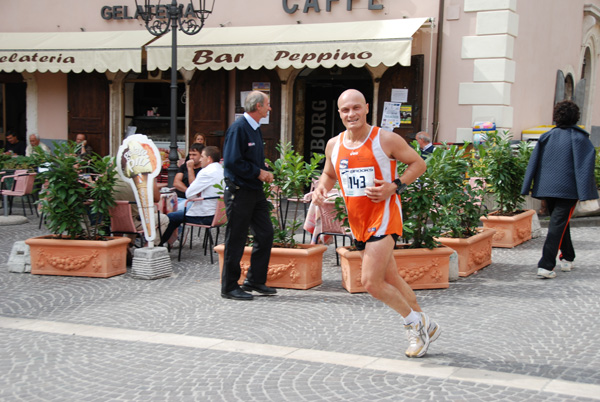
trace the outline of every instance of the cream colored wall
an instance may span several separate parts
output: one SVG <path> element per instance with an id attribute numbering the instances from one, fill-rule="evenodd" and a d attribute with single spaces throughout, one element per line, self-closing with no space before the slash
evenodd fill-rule
<path id="1" fill-rule="evenodd" d="M 68 136 L 68 115 L 67 82 L 67 75 L 58 73 L 46 73 L 44 74 L 36 73 L 35 76 L 37 83 L 37 102 L 38 106 L 37 115 L 37 130 L 41 138 L 52 140 L 67 140 Z"/>
<path id="2" fill-rule="evenodd" d="M 473 82 L 474 66 L 473 60 L 465 60 L 461 59 L 462 41 L 463 36 L 475 35 L 476 14 L 472 13 L 464 13 L 463 1 L 451 0 L 446 7 L 445 15 L 449 14 L 449 7 L 459 7 L 458 19 L 444 21 L 443 32 L 443 47 L 440 92 L 440 123 L 437 137 L 437 141 L 456 142 L 456 128 L 461 127 L 472 127 L 471 115 L 472 105 L 458 105 L 459 91 L 459 83 L 464 82 Z"/>

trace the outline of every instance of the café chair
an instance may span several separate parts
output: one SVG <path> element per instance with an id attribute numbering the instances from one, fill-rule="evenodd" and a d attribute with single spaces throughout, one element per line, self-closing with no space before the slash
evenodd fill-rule
<path id="1" fill-rule="evenodd" d="M 136 203 L 135 201 L 117 200 L 116 205 L 110 208 L 110 229 L 112 235 L 124 235 L 126 234 L 135 235 L 133 244 L 137 247 L 143 247 L 145 244 L 145 238 L 143 229 L 137 230 L 132 214 L 131 205 Z M 160 212 L 158 213 L 157 232 L 157 237 L 162 235 L 160 228 Z M 140 246 L 135 245 L 139 237 L 140 242 Z"/>
<path id="2" fill-rule="evenodd" d="M 290 202 L 296 202 L 296 214 L 297 212 L 298 204 L 301 203 L 303 207 L 304 217 L 306 217 L 308 211 L 308 207 L 312 200 L 312 193 L 314 190 L 319 179 L 313 179 L 310 188 L 309 192 L 305 194 L 302 198 L 291 197 L 286 199 L 286 203 L 283 222 L 287 222 L 288 213 L 290 204 Z M 302 242 L 305 243 L 306 231 L 303 231 L 303 238 Z"/>
<path id="3" fill-rule="evenodd" d="M 216 210 L 211 225 L 205 225 L 186 222 L 186 216 L 184 215 L 180 233 L 178 261 L 181 261 L 181 252 L 185 241 L 184 239 L 185 229 L 186 225 L 190 227 L 189 235 L 190 243 L 190 249 L 192 249 L 193 231 L 193 227 L 198 227 L 200 231 L 205 227 L 205 234 L 203 243 L 204 255 L 206 255 L 208 250 L 210 250 L 210 256 L 211 264 L 214 264 L 213 247 L 217 244 L 220 228 L 227 223 L 224 199 L 220 197 L 208 197 L 206 198 L 198 198 L 188 199 L 185 204 L 185 210 L 188 211 L 188 203 L 192 204 L 196 202 L 203 202 L 204 200 L 218 198 Z M 213 240 L 212 229 L 216 229 L 216 235 Z"/>
<path id="4" fill-rule="evenodd" d="M 29 173 L 23 170 L 15 171 L 15 174 L 3 176 L 0 180 L 0 194 L 3 200 L 3 206 L 5 210 L 5 215 L 9 215 L 12 214 L 12 208 L 14 197 L 20 197 L 24 216 L 26 216 L 25 198 L 27 200 L 31 215 L 35 212 L 36 216 L 39 216 L 37 208 L 33 208 L 32 203 L 35 203 L 33 191 L 36 173 Z M 13 180 L 11 188 L 10 189 L 6 188 L 5 189 L 8 178 Z"/>
<path id="5" fill-rule="evenodd" d="M 315 241 L 318 245 L 319 236 L 333 236 L 336 250 L 338 247 L 338 243 L 337 239 L 340 235 L 342 238 L 342 245 L 345 246 L 345 241 L 347 237 L 352 245 L 352 236 L 349 228 L 342 225 L 342 221 L 336 218 L 335 202 L 327 200 L 322 205 L 318 206 L 320 216 L 321 230 L 315 237 Z M 339 265 L 339 256 L 336 251 L 336 265 Z"/>

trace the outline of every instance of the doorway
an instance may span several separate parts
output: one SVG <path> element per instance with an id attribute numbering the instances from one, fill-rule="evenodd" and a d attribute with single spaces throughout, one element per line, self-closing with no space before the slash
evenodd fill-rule
<path id="1" fill-rule="evenodd" d="M 341 68 L 335 67 L 330 69 L 320 68 L 314 69 L 306 69 L 301 72 L 295 82 L 294 91 L 294 126 L 293 141 L 295 150 L 303 150 L 305 158 L 308 162 L 314 153 L 325 153 L 325 147 L 328 140 L 345 130 L 337 111 L 337 100 L 341 93 L 348 89 L 357 89 L 365 95 L 367 103 L 372 104 L 373 96 L 373 88 L 372 77 L 366 69 L 353 67 Z M 371 121 L 370 111 L 366 121 Z"/>
<path id="2" fill-rule="evenodd" d="M 15 73 L 0 73 L 0 148 L 4 148 L 5 144 L 5 136 L 8 131 L 13 132 L 18 137 L 20 141 L 27 141 L 26 134 L 26 85 L 23 81 L 21 74 Z"/>

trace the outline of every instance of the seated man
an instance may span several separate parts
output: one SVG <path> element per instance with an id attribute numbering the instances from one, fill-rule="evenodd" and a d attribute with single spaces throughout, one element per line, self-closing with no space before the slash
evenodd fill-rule
<path id="1" fill-rule="evenodd" d="M 179 167 L 178 171 L 174 178 L 173 185 L 178 197 L 178 211 L 183 210 L 186 199 L 185 193 L 190 183 L 194 181 L 198 173 L 202 168 L 200 161 L 201 152 L 204 148 L 204 145 L 195 143 L 191 145 L 189 152 L 189 159 Z"/>
<path id="2" fill-rule="evenodd" d="M 213 145 L 203 148 L 200 159 L 202 169 L 190 185 L 186 191 L 186 198 L 213 197 L 218 197 L 219 190 L 213 186 L 222 182 L 224 177 L 223 168 L 219 163 L 221 155 L 219 149 Z M 190 208 L 189 203 L 187 212 L 183 210 L 173 212 L 168 214 L 169 220 L 169 224 L 161 239 L 160 246 L 169 240 L 173 233 L 183 221 L 185 213 L 186 222 L 205 225 L 211 225 L 214 217 L 217 205 L 217 198 L 194 203 Z"/>
<path id="3" fill-rule="evenodd" d="M 50 148 L 45 144 L 40 141 L 40 138 L 38 134 L 33 133 L 29 135 L 29 139 L 30 145 L 27 145 L 25 152 L 26 157 L 27 156 L 31 156 L 34 152 L 37 149 L 34 147 L 40 147 L 41 151 L 48 153 L 50 152 Z"/>
<path id="4" fill-rule="evenodd" d="M 131 205 L 133 220 L 137 230 L 142 230 L 142 224 L 140 214 L 136 202 L 134 191 L 130 184 L 121 179 L 120 175 L 116 175 L 116 183 L 114 192 L 115 200 L 134 201 Z M 168 216 L 160 213 L 160 233 L 164 233 L 168 227 L 169 221 Z M 160 193 L 157 181 L 155 178 L 154 182 L 153 197 L 156 204 L 160 199 Z M 159 220 L 158 212 L 155 212 L 155 218 L 157 234 L 154 240 L 154 244 L 157 245 L 160 243 L 160 236 L 158 228 Z"/>
<path id="5" fill-rule="evenodd" d="M 86 158 L 90 157 L 91 153 L 93 152 L 93 148 L 87 143 L 87 138 L 85 134 L 81 133 L 80 133 L 78 134 L 77 134 L 75 142 L 80 145 L 77 150 L 76 154 Z"/>
<path id="6" fill-rule="evenodd" d="M 25 155 L 26 143 L 22 141 L 20 141 L 16 134 L 10 131 L 8 131 L 6 135 L 5 153 L 16 155 Z"/>

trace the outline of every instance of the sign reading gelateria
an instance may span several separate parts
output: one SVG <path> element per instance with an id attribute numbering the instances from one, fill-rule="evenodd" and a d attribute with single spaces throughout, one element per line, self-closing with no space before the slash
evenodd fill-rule
<path id="1" fill-rule="evenodd" d="M 0 33 L 0 70 L 7 72 L 75 72 L 75 73 L 96 71 L 100 72 L 111 71 L 141 71 L 142 46 L 154 38 L 151 34 L 145 31 L 113 31 L 91 32 L 16 32 Z"/>
<path id="2" fill-rule="evenodd" d="M 27 52 L 23 53 L 14 53 L 9 56 L 0 56 L 0 63 L 30 62 L 51 63 L 75 63 L 75 56 L 69 56 L 63 57 L 63 55 L 59 53 L 58 55 L 44 55 L 40 56 L 37 52 L 35 53 L 30 53 Z"/>

